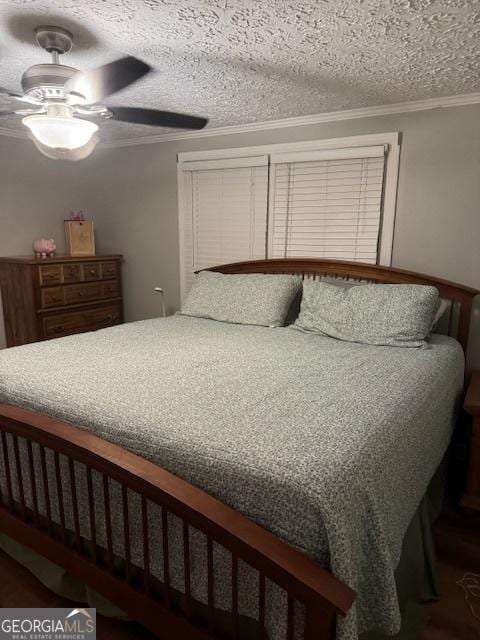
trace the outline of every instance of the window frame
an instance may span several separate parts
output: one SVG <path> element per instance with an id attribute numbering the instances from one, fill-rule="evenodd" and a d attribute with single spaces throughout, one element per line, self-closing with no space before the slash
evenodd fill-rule
<path id="1" fill-rule="evenodd" d="M 270 155 L 279 153 L 343 149 L 370 146 L 385 145 L 388 149 L 385 160 L 382 221 L 379 236 L 379 244 L 378 265 L 391 266 L 395 225 L 395 220 L 400 154 L 400 132 L 387 132 L 327 139 L 310 140 L 288 143 L 273 143 L 265 145 L 236 147 L 212 150 L 182 152 L 177 155 L 178 207 L 179 252 L 180 266 L 180 296 L 183 301 L 185 294 L 185 257 L 184 234 L 189 204 L 188 186 L 190 182 L 190 175 L 194 163 L 201 161 L 225 161 L 226 163 L 246 157 Z M 269 180 L 269 189 L 271 189 L 273 180 Z"/>

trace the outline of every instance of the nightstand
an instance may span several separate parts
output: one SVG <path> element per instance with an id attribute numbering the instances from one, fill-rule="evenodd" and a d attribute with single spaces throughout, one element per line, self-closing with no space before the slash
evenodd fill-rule
<path id="1" fill-rule="evenodd" d="M 472 376 L 468 388 L 464 404 L 465 411 L 473 418 L 472 429 L 472 434 L 470 447 L 468 471 L 467 491 L 460 501 L 461 506 L 470 509 L 480 511 L 480 371 L 475 371 Z"/>

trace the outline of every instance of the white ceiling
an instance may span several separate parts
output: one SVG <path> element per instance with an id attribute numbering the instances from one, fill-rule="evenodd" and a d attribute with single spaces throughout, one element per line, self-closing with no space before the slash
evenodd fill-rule
<path id="1" fill-rule="evenodd" d="M 133 105 L 179 111 L 208 116 L 213 127 L 480 91 L 480 0 L 258 0 L 0 0 L 0 85 L 19 91 L 21 74 L 30 65 L 48 61 L 48 55 L 33 43 L 33 28 L 40 24 L 57 24 L 73 31 L 76 46 L 63 60 L 65 64 L 80 68 L 88 68 L 126 54 L 137 56 L 157 68 L 156 72 L 110 99 L 110 104 Z M 160 133 L 160 129 L 108 122 L 101 126 L 104 139 L 117 140 Z M 1 127 L 22 128 L 17 117 L 0 119 Z M 7 100 L 0 97 L 0 109 L 5 108 Z"/>

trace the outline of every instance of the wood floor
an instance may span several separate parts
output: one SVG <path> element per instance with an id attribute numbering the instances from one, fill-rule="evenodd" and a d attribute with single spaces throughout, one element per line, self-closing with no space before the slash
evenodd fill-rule
<path id="1" fill-rule="evenodd" d="M 480 516 L 465 517 L 457 511 L 450 509 L 438 522 L 435 529 L 436 550 L 439 563 L 439 574 L 442 597 L 440 601 L 429 606 L 430 621 L 428 628 L 420 640 L 480 640 L 480 588 L 476 589 L 476 594 L 470 593 L 468 603 L 465 599 L 465 594 L 457 584 L 467 572 L 477 574 L 480 586 Z M 473 615 L 470 605 L 474 608 L 477 618 Z"/>
<path id="2" fill-rule="evenodd" d="M 30 607 L 34 608 L 51 607 L 70 607 L 72 602 L 59 597 L 43 586 L 30 572 L 0 550 L 0 607 L 20 607 L 25 608 Z M 155 640 L 153 636 L 138 624 L 113 620 L 97 615 L 97 640 Z"/>
<path id="3" fill-rule="evenodd" d="M 442 516 L 436 528 L 436 539 L 442 596 L 441 602 L 429 605 L 430 622 L 427 629 L 420 640 L 480 640 L 480 620 L 474 617 L 462 591 L 456 583 L 469 571 L 480 575 L 480 517 L 464 518 L 454 513 Z M 71 603 L 58 597 L 42 586 L 28 571 L 0 551 L 0 607 L 69 607 Z M 97 640 L 153 640 L 153 636 L 136 624 L 111 620 L 98 616 Z M 480 619 L 480 592 L 477 597 L 471 596 L 471 601 Z"/>

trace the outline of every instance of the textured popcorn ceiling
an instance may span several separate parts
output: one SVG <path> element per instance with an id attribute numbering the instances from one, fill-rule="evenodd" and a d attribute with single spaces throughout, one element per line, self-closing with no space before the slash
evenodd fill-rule
<path id="1" fill-rule="evenodd" d="M 48 55 L 33 43 L 33 28 L 39 24 L 55 24 L 68 28 L 74 33 L 76 46 L 63 60 L 65 64 L 85 69 L 129 53 L 141 58 L 156 68 L 157 72 L 110 99 L 111 104 L 134 105 L 181 111 L 210 117 L 212 127 L 479 91 L 480 87 L 480 0 L 210 0 L 0 0 L 0 85 L 17 90 L 22 72 L 30 65 L 48 61 Z M 109 141 L 163 132 L 154 128 L 107 122 L 102 125 L 102 137 Z M 18 117 L 0 119 L 1 127 L 23 129 Z M 5 108 L 7 100 L 0 96 L 0 109 Z"/>

